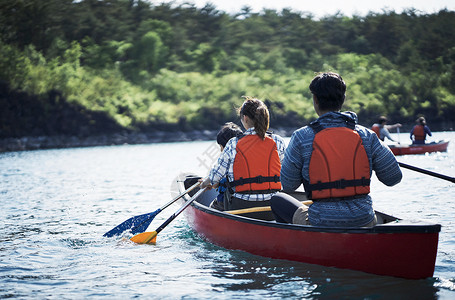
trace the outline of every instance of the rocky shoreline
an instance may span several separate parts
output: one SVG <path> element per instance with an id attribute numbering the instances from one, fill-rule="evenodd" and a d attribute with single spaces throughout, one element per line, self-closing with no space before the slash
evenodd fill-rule
<path id="1" fill-rule="evenodd" d="M 132 144 L 143 144 L 158 143 L 175 142 L 216 140 L 217 130 L 194 130 L 189 132 L 177 131 L 173 132 L 159 131 L 145 133 L 127 132 L 89 136 L 84 137 L 60 135 L 56 136 L 34 136 L 15 138 L 6 138 L 0 139 L 0 152 L 9 152 L 33 150 L 69 148 L 103 146 Z M 272 131 L 282 136 L 288 136 L 289 132 L 292 133 L 292 130 L 281 129 Z"/>
<path id="2" fill-rule="evenodd" d="M 206 131 L 178 132 L 166 132 L 162 131 L 150 133 L 127 133 L 129 132 L 82 137 L 61 135 L 55 136 L 46 136 L 11 138 L 0 139 L 0 152 L 7 152 L 47 149 L 87 147 L 132 144 L 145 144 L 152 143 L 177 142 L 215 139 L 217 131 L 204 130 Z"/>

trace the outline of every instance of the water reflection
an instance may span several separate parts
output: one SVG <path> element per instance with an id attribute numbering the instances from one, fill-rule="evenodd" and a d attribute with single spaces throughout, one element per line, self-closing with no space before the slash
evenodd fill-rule
<path id="1" fill-rule="evenodd" d="M 208 243 L 195 236 L 196 242 L 202 250 L 195 253 L 195 260 L 201 261 L 204 266 L 211 271 L 212 275 L 223 280 L 211 285 L 215 289 L 227 292 L 236 292 L 243 291 L 242 295 L 258 296 L 267 290 L 267 298 L 307 298 L 330 299 L 437 299 L 439 289 L 435 285 L 436 278 L 430 278 L 423 280 L 411 280 L 371 274 L 357 271 L 320 266 L 316 265 L 261 257 L 237 250 L 227 250 Z"/>

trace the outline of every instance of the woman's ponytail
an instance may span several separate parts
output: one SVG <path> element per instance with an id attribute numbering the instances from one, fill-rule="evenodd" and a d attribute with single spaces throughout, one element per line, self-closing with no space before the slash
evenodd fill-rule
<path id="1" fill-rule="evenodd" d="M 260 102 L 263 104 L 257 108 L 255 114 L 254 124 L 257 135 L 263 139 L 265 138 L 266 131 L 268 130 L 269 126 L 269 113 L 267 108 L 264 103 Z"/>
<path id="2" fill-rule="evenodd" d="M 242 106 L 239 111 L 240 115 L 245 115 L 249 117 L 253 122 L 256 134 L 262 139 L 265 139 L 265 134 L 269 127 L 269 112 L 267 107 L 261 100 L 254 98 L 249 97 L 244 95 L 245 100 Z"/>

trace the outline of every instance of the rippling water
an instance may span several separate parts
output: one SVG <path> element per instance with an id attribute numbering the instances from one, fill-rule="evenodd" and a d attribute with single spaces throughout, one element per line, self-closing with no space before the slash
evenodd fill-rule
<path id="1" fill-rule="evenodd" d="M 403 169 L 404 178 L 399 185 L 389 188 L 373 180 L 372 193 L 376 209 L 403 218 L 422 219 L 442 225 L 434 277 L 424 280 L 407 280 L 358 272 L 265 258 L 238 251 L 223 249 L 205 242 L 189 229 L 182 215 L 160 232 L 157 245 L 137 245 L 120 238 L 102 238 L 104 233 L 130 217 L 155 210 L 170 200 L 170 184 L 181 171 L 191 171 L 203 175 L 207 172 L 206 165 L 218 149 L 212 141 L 162 144 L 16 152 L 0 154 L 0 201 L 1 205 L 0 244 L 0 297 L 25 299 L 142 298 L 229 299 L 233 298 L 252 299 L 312 298 L 389 299 L 393 298 L 422 299 L 455 299 L 455 184 L 410 170 Z M 434 139 L 449 138 L 451 142 L 447 153 L 398 157 L 402 162 L 454 177 L 455 171 L 455 132 L 435 132 Z M 176 203 L 160 213 L 151 224 L 152 231 L 180 207 Z M 407 139 L 407 133 L 399 138 Z"/>

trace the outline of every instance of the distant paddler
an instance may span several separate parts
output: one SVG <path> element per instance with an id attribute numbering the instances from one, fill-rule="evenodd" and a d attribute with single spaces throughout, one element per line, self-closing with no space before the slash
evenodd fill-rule
<path id="1" fill-rule="evenodd" d="M 384 141 L 386 137 L 390 140 L 394 142 L 398 142 L 391 137 L 389 130 L 392 129 L 397 128 L 397 129 L 403 125 L 399 123 L 397 123 L 392 125 L 388 125 L 387 123 L 388 121 L 387 117 L 383 116 L 380 116 L 377 123 L 374 123 L 371 129 L 375 132 L 381 141 Z"/>
<path id="2" fill-rule="evenodd" d="M 422 116 L 415 120 L 417 124 L 413 127 L 410 133 L 410 139 L 412 140 L 413 144 L 425 144 L 425 140 L 427 135 L 432 137 L 432 134 L 429 128 L 426 124 L 426 119 Z"/>

